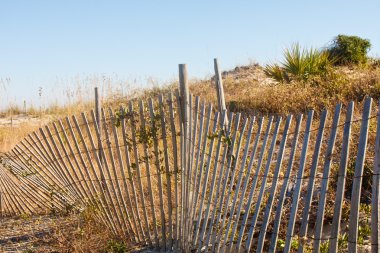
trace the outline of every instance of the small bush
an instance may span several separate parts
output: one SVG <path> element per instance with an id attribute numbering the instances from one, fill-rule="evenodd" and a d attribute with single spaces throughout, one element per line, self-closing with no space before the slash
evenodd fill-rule
<path id="1" fill-rule="evenodd" d="M 110 240 L 108 243 L 107 248 L 107 252 L 112 253 L 123 253 L 127 252 L 127 249 L 124 243 L 123 242 L 119 242 L 114 240 Z"/>
<path id="2" fill-rule="evenodd" d="M 368 58 L 367 53 L 371 47 L 371 44 L 369 40 L 361 38 L 357 36 L 338 35 L 334 39 L 331 46 L 327 50 L 331 57 L 336 57 L 336 65 L 357 64 L 362 64 L 367 62 Z"/>

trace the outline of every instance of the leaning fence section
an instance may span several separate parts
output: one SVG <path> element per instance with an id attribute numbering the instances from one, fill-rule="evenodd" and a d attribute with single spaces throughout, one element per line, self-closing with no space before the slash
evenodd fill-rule
<path id="1" fill-rule="evenodd" d="M 379 251 L 379 169 L 380 119 L 378 109 L 370 97 L 360 104 L 337 105 L 333 111 L 310 112 L 306 115 L 271 116 L 261 117 L 217 110 L 209 103 L 182 90 L 177 93 L 159 96 L 155 99 L 131 101 L 125 107 L 100 109 L 100 122 L 93 111 L 55 121 L 30 134 L 10 151 L 1 157 L 0 175 L 1 215 L 33 214 L 47 212 L 58 212 L 91 208 L 96 211 L 97 218 L 109 226 L 112 231 L 136 244 L 163 250 L 226 252 L 346 252 Z"/>

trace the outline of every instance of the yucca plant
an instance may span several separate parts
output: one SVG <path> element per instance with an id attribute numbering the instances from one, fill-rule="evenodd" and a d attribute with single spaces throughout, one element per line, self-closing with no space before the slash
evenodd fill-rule
<path id="1" fill-rule="evenodd" d="M 274 79 L 279 82 L 288 82 L 290 81 L 288 76 L 284 69 L 282 68 L 277 64 L 269 64 L 265 67 L 264 72 L 265 74 L 270 77 Z"/>
<path id="2" fill-rule="evenodd" d="M 320 76 L 325 75 L 328 71 L 334 60 L 330 58 L 327 51 L 321 51 L 313 48 L 307 49 L 302 49 L 298 43 L 294 43 L 290 49 L 284 49 L 284 60 L 281 64 L 281 66 L 276 64 L 270 64 L 265 67 L 265 73 L 270 77 L 274 79 L 279 82 L 289 82 L 292 80 L 303 81 L 307 81 L 311 76 L 316 75 Z"/>

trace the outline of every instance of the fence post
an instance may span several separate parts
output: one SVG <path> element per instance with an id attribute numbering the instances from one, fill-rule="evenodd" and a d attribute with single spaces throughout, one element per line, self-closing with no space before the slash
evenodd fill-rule
<path id="1" fill-rule="evenodd" d="M 98 145 L 98 154 L 100 162 L 103 168 L 104 165 L 103 153 L 101 141 L 102 133 L 102 127 L 100 115 L 101 109 L 101 102 L 100 100 L 98 87 L 96 87 L 94 88 L 95 96 L 95 115 L 96 125 L 97 125 L 99 130 Z M 105 183 L 106 185 L 105 179 L 102 175 L 101 181 L 102 179 L 102 184 L 103 190 L 105 187 Z M 102 168 L 98 168 L 101 169 L 103 169 Z"/>
<path id="2" fill-rule="evenodd" d="M 187 238 L 188 232 L 186 227 L 183 227 L 187 224 L 188 214 L 188 207 L 189 203 L 187 201 L 188 199 L 189 189 L 186 188 L 187 184 L 187 180 L 191 180 L 188 178 L 187 171 L 186 165 L 189 154 L 188 153 L 188 126 L 189 110 L 188 106 L 189 98 L 189 90 L 187 78 L 187 68 L 186 64 L 179 64 L 179 85 L 180 95 L 181 117 L 182 115 L 181 121 L 183 128 L 183 145 L 181 149 L 182 150 L 181 157 L 181 167 L 182 173 L 181 173 L 183 177 L 181 181 L 182 185 L 183 192 L 181 195 L 184 200 L 184 204 L 183 209 L 184 217 L 182 227 L 183 238 L 182 239 L 184 244 L 182 247 L 186 248 L 187 244 Z"/>
<path id="3" fill-rule="evenodd" d="M 219 63 L 217 58 L 214 58 L 214 62 L 215 78 L 215 83 L 217 92 L 218 106 L 219 111 L 223 111 L 226 110 L 225 100 L 221 74 L 219 67 Z"/>
<path id="4" fill-rule="evenodd" d="M 98 135 L 101 137 L 101 132 L 102 134 L 101 127 L 101 121 L 100 117 L 101 103 L 99 97 L 98 87 L 95 87 L 95 115 L 96 121 L 99 131 L 100 134 Z M 102 163 L 103 158 L 102 160 L 101 140 L 101 138 L 100 137 L 98 140 L 98 146 L 99 158 Z"/>

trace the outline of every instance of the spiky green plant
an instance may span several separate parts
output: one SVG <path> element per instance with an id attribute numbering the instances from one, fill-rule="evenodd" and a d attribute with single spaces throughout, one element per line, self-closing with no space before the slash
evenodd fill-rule
<path id="1" fill-rule="evenodd" d="M 277 64 L 269 64 L 265 66 L 264 72 L 265 74 L 270 77 L 279 82 L 288 82 L 290 81 L 288 76 L 286 72 Z"/>
<path id="2" fill-rule="evenodd" d="M 267 65 L 265 69 L 265 73 L 270 77 L 274 79 L 279 82 L 289 82 L 292 80 L 302 81 L 306 81 L 312 76 L 325 76 L 334 60 L 329 57 L 329 53 L 327 51 L 323 51 L 312 48 L 308 49 L 302 49 L 298 43 L 294 43 L 290 48 L 284 50 L 284 60 L 281 64 L 281 66 L 277 64 L 271 64 Z"/>

